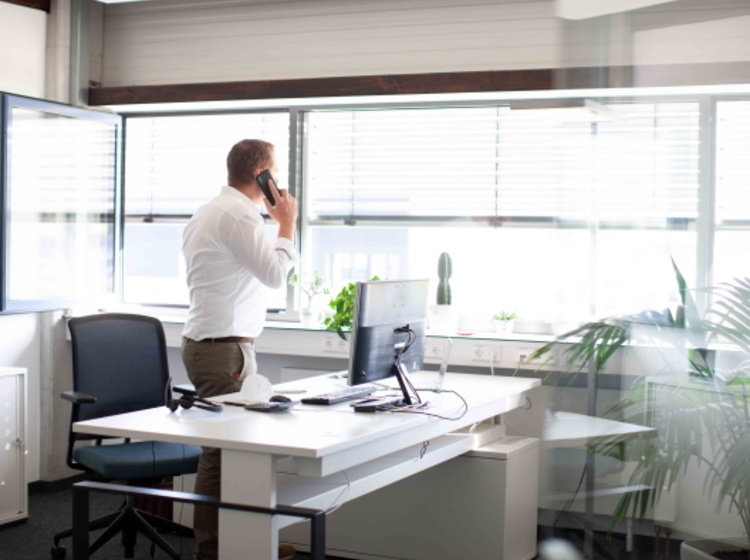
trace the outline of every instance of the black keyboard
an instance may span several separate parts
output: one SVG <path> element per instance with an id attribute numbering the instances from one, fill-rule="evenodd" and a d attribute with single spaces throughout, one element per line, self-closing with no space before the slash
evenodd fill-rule
<path id="1" fill-rule="evenodd" d="M 330 392 L 300 399 L 303 404 L 326 405 L 331 405 L 350 400 L 360 399 L 371 394 L 377 390 L 377 387 L 369 385 L 358 385 Z"/>

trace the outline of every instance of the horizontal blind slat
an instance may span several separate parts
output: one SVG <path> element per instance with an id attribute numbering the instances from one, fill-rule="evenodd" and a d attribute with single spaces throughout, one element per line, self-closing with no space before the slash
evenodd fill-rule
<path id="1" fill-rule="evenodd" d="M 518 217 L 531 216 L 632 219 L 653 218 L 694 218 L 697 214 L 698 164 L 698 104 L 690 102 L 675 103 L 610 105 L 622 118 L 608 123 L 549 123 L 539 111 L 512 112 L 506 107 L 363 110 L 311 112 L 309 116 L 308 163 L 306 174 L 309 218 L 372 216 L 434 216 Z"/>

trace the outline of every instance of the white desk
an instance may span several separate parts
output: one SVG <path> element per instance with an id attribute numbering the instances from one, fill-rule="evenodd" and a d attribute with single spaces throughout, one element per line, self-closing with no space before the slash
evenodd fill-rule
<path id="1" fill-rule="evenodd" d="M 655 429 L 651 427 L 639 425 L 575 413 L 560 411 L 549 414 L 545 421 L 543 436 L 544 446 L 548 448 L 568 447 L 578 444 L 586 444 L 607 438 L 618 438 L 636 434 L 654 433 Z"/>
<path id="2" fill-rule="evenodd" d="M 76 423 L 73 430 L 80 432 L 217 447 L 222 449 L 222 484 L 221 497 L 223 501 L 272 507 L 278 504 L 325 509 L 376 490 L 484 445 L 503 435 L 503 427 L 489 422 L 472 430 L 473 425 L 521 406 L 525 401 L 524 393 L 540 384 L 540 380 L 454 373 L 446 375 L 445 390 L 457 390 L 469 404 L 468 411 L 460 420 L 450 421 L 422 415 L 398 413 L 353 413 L 347 403 L 326 407 L 301 405 L 286 413 L 259 413 L 228 406 L 219 414 L 193 408 L 172 413 L 164 407 Z M 222 560 L 275 560 L 278 542 L 278 529 L 294 523 L 296 519 L 220 510 L 220 548 Z M 452 417 L 459 414 L 464 405 L 455 394 L 421 393 L 435 405 L 428 411 Z M 304 387 L 312 395 L 339 387 L 344 382 L 328 375 L 277 386 L 277 390 Z M 425 372 L 411 375 L 416 387 L 425 386 L 434 381 L 436 373 Z M 462 504 L 449 504 L 453 508 Z"/>

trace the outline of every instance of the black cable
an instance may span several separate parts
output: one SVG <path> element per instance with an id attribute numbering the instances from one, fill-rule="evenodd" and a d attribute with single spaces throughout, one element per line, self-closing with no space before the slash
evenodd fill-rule
<path id="1" fill-rule="evenodd" d="M 420 459 L 424 458 L 425 455 L 427 451 L 427 449 L 430 443 L 429 440 L 424 442 L 423 441 L 422 447 L 420 451 Z"/>
<path id="2" fill-rule="evenodd" d="M 394 366 L 396 373 L 402 381 L 405 387 L 404 392 L 404 396 L 407 401 L 413 398 L 417 404 L 421 404 L 422 400 L 418 392 L 407 375 L 405 368 L 402 367 L 401 357 L 406 353 L 412 344 L 416 341 L 417 337 L 413 329 L 408 324 L 402 327 L 398 327 L 394 329 L 394 334 L 405 333 L 408 337 L 407 341 L 401 349 L 397 348 L 394 357 Z"/>
<path id="3" fill-rule="evenodd" d="M 417 390 L 412 383 L 409 377 L 405 373 L 405 368 L 404 370 L 404 374 L 401 373 L 401 365 L 400 358 L 398 355 L 396 358 L 396 366 L 403 381 L 407 388 L 407 392 L 411 391 L 411 397 L 413 397 L 417 404 L 422 404 L 422 400 Z"/>
<path id="4" fill-rule="evenodd" d="M 571 507 L 573 502 L 576 498 L 583 484 L 587 470 L 588 465 L 585 462 L 580 479 L 577 486 L 575 490 L 569 499 L 564 505 L 557 517 L 553 523 L 552 528 L 556 528 L 557 524 L 560 520 L 563 514 Z"/>
<path id="5" fill-rule="evenodd" d="M 453 390 L 444 390 L 443 393 L 452 393 L 459 397 L 463 403 L 463 410 L 459 416 L 453 417 L 449 417 L 433 413 L 426 412 L 417 408 L 409 408 L 408 405 L 404 407 L 399 407 L 389 410 L 389 412 L 400 413 L 420 414 L 423 415 L 451 421 L 456 421 L 464 417 L 468 410 L 468 404 L 464 398 L 457 392 Z"/>

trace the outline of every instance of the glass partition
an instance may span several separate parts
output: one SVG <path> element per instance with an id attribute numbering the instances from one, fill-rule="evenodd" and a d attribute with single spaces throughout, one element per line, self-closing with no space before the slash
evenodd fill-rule
<path id="1" fill-rule="evenodd" d="M 115 115 L 7 95 L 4 103 L 7 137 L 4 147 L 4 254 L 3 311 L 25 311 L 63 308 L 78 304 L 95 304 L 115 295 L 116 242 L 118 231 L 118 156 L 121 117 Z"/>

